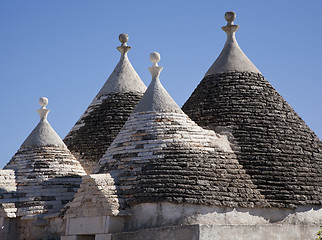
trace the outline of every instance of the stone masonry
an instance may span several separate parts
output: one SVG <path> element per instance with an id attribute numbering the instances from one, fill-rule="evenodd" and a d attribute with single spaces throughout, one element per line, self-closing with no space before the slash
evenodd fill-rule
<path id="1" fill-rule="evenodd" d="M 14 204 L 17 210 L 15 213 L 17 217 L 32 217 L 43 214 L 58 213 L 64 205 L 70 201 L 74 196 L 81 182 L 81 176 L 85 174 L 85 172 L 77 161 L 70 153 L 68 149 L 53 147 L 40 147 L 36 148 L 23 148 L 19 150 L 5 167 L 5 169 L 11 169 L 15 171 L 15 179 L 16 185 L 15 198 L 8 199 L 7 201 Z"/>
<path id="2" fill-rule="evenodd" d="M 273 207 L 284 207 L 293 208 L 299 205 L 321 205 L 322 191 L 321 163 L 322 163 L 321 141 L 261 74 L 246 72 L 230 72 L 211 75 L 205 77 L 182 108 L 188 115 L 202 127 L 226 133 L 235 144 L 234 149 L 238 160 L 259 190 Z"/>
<path id="3" fill-rule="evenodd" d="M 160 202 L 165 201 L 169 202 L 226 206 L 234 207 L 241 206 L 247 207 L 252 206 L 266 206 L 265 201 L 239 163 L 230 148 L 227 139 L 210 130 L 204 130 L 193 122 L 184 113 L 159 113 L 150 112 L 146 113 L 135 113 L 130 117 L 117 137 L 99 163 L 98 173 L 110 173 L 116 182 L 119 198 L 124 199 L 127 205 L 136 204 L 144 202 Z"/>
<path id="4" fill-rule="evenodd" d="M 116 136 L 126 121 L 135 106 L 142 96 L 142 94 L 128 93 L 115 93 L 100 97 L 99 101 L 95 101 L 95 104 L 91 104 L 82 117 L 75 125 L 74 127 L 65 138 L 64 141 L 72 153 L 80 161 L 87 172 L 91 172 L 91 170 L 97 163 Z"/>

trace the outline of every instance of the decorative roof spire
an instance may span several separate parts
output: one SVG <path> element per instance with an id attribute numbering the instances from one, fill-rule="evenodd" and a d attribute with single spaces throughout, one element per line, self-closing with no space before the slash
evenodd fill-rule
<path id="1" fill-rule="evenodd" d="M 158 62 L 159 62 L 161 58 L 159 52 L 152 52 L 150 55 L 150 59 L 154 66 L 148 68 L 151 73 L 152 77 L 151 83 L 140 101 L 134 110 L 135 113 L 142 112 L 179 112 L 181 113 L 182 111 L 162 85 L 159 79 L 159 76 L 163 68 L 163 67 L 158 66 Z"/>
<path id="2" fill-rule="evenodd" d="M 153 64 L 153 66 L 148 68 L 152 76 L 152 80 L 160 79 L 159 78 L 160 74 L 163 68 L 158 66 L 158 62 L 159 62 L 161 58 L 159 53 L 157 52 L 152 52 L 150 55 L 150 60 Z"/>
<path id="3" fill-rule="evenodd" d="M 121 55 L 121 59 L 125 57 L 127 54 L 127 53 L 131 48 L 131 47 L 127 45 L 128 40 L 129 38 L 128 34 L 124 33 L 123 33 L 119 35 L 119 41 L 121 42 L 121 46 L 120 46 L 116 48 L 120 51 Z"/>
<path id="4" fill-rule="evenodd" d="M 225 20 L 227 21 L 227 25 L 222 27 L 222 29 L 226 32 L 228 37 L 233 38 L 235 38 L 235 32 L 239 29 L 239 25 L 234 25 L 234 22 L 232 22 L 236 19 L 236 15 L 234 11 L 233 13 L 232 11 L 230 12 L 226 12 L 225 15 Z"/>
<path id="5" fill-rule="evenodd" d="M 243 52 L 240 48 L 235 37 L 235 33 L 240 27 L 233 22 L 236 18 L 235 12 L 229 11 L 231 12 L 226 12 L 225 16 L 226 22 L 227 20 L 227 25 L 221 28 L 227 33 L 227 39 L 224 47 L 221 53 L 214 63 L 210 68 L 205 75 L 206 76 L 218 73 L 222 73 L 234 71 L 261 73 L 252 62 L 248 58 Z"/>
<path id="6" fill-rule="evenodd" d="M 47 146 L 60 146 L 65 148 L 66 147 L 64 143 L 51 126 L 47 120 L 48 113 L 51 111 L 45 107 L 48 105 L 48 100 L 46 97 L 42 97 L 39 99 L 39 103 L 41 107 L 41 108 L 37 110 L 38 113 L 40 117 L 40 121 L 24 142 L 21 147 L 27 147 L 34 146 L 32 147 Z"/>
<path id="7" fill-rule="evenodd" d="M 48 109 L 46 109 L 46 107 L 48 104 L 48 98 L 44 97 L 42 97 L 39 99 L 39 103 L 41 107 L 41 109 L 37 110 L 38 113 L 42 121 L 43 120 L 47 120 L 48 113 L 51 111 Z"/>

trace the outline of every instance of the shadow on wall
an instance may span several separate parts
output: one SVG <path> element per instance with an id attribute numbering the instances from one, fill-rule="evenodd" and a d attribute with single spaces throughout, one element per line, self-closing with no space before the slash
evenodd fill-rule
<path id="1" fill-rule="evenodd" d="M 0 188 L 0 239 L 3 240 L 9 240 L 18 239 L 18 222 L 16 218 L 9 218 L 15 215 L 15 203 L 10 199 L 14 199 L 17 195 L 15 191 L 8 191 L 4 188 Z"/>

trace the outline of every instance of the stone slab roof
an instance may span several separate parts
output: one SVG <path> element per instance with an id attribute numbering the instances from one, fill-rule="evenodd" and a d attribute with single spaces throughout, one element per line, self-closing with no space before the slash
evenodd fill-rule
<path id="1" fill-rule="evenodd" d="M 80 185 L 82 176 L 86 174 L 79 163 L 67 148 L 49 147 L 35 147 L 33 148 L 21 148 L 13 157 L 5 167 L 5 169 L 11 169 L 15 171 L 15 180 L 17 188 L 15 194 L 16 198 L 10 199 L 10 202 L 15 204 L 17 209 L 16 216 L 27 217 L 33 217 L 45 214 L 58 213 L 73 197 Z"/>
<path id="2" fill-rule="evenodd" d="M 121 34 L 120 39 L 123 44 L 117 48 L 121 53 L 121 57 L 119 62 L 110 76 L 102 88 L 87 109 L 64 139 L 64 141 L 72 153 L 80 162 L 87 173 L 91 173 L 94 167 L 105 152 L 135 107 L 145 91 L 146 87 L 132 66 L 127 56 L 127 52 L 132 48 L 126 45 L 127 38 L 127 34 Z"/>
<path id="3" fill-rule="evenodd" d="M 322 179 L 321 175 L 322 165 L 322 144 L 319 139 L 283 98 L 259 72 L 251 68 L 239 68 L 239 62 L 244 60 L 244 56 L 236 54 L 230 56 L 230 68 L 223 69 L 223 71 L 209 71 L 182 108 L 187 115 L 202 127 L 226 134 L 234 144 L 234 149 L 238 160 L 259 190 L 272 207 L 283 207 L 294 208 L 300 205 L 322 205 Z M 223 29 L 230 34 L 238 29 L 238 26 L 233 24 L 236 15 L 232 12 L 228 12 L 225 16 L 228 23 Z M 221 62 L 222 53 L 214 63 Z M 223 53 L 227 47 L 226 41 Z"/>
<path id="4" fill-rule="evenodd" d="M 216 74 L 205 77 L 182 108 L 190 117 L 202 127 L 225 133 L 236 143 L 234 149 L 239 162 L 250 176 L 252 180 L 271 206 L 278 207 L 294 207 L 298 205 L 322 205 L 322 191 L 322 154 L 321 141 L 261 74 L 245 72 L 229 72 L 231 73 Z"/>
<path id="5" fill-rule="evenodd" d="M 45 108 L 49 100 L 45 98 L 41 98 L 40 101 L 42 108 L 38 111 L 41 118 L 40 122 L 20 148 L 5 167 L 6 170 L 0 171 L 0 178 L 9 181 L 7 186 L 3 190 L 0 183 L 0 191 L 5 193 L 0 194 L 0 202 L 3 206 L 5 204 L 16 210 L 12 214 L 18 217 L 33 218 L 50 214 L 58 214 L 65 204 L 71 201 L 81 182 L 81 177 L 85 175 L 85 171 L 80 164 L 70 152 L 47 121 L 47 115 L 49 110 Z M 53 144 L 59 142 L 56 138 L 59 138 L 61 144 Z M 48 135 L 48 139 L 44 138 Z M 29 141 L 31 139 L 36 141 Z"/>
<path id="6" fill-rule="evenodd" d="M 226 136 L 217 135 L 214 131 L 204 130 L 191 120 L 181 111 L 174 111 L 165 107 L 159 111 L 155 110 L 149 112 L 145 109 L 141 112 L 137 111 L 133 112 L 114 141 L 101 159 L 95 173 L 110 173 L 116 183 L 119 198 L 124 199 L 127 206 L 134 204 L 150 202 L 165 202 L 186 203 L 202 205 L 213 205 L 235 207 L 267 206 L 265 201 L 241 166 L 238 162 Z M 160 83 L 156 84 L 161 68 L 154 65 L 150 70 L 153 77 L 149 90 L 157 93 L 158 98 L 150 98 L 152 105 L 156 105 L 160 102 L 167 102 L 170 96 L 164 92 L 164 88 L 159 87 Z M 146 96 L 152 96 L 147 92 L 140 101 L 148 101 Z"/>
<path id="7" fill-rule="evenodd" d="M 150 112 L 146 113 L 136 113 L 132 114 L 121 131 L 99 163 L 100 167 L 97 172 L 102 173 L 107 172 L 111 174 L 119 189 L 119 197 L 124 199 L 128 205 L 140 203 L 167 201 L 171 202 L 235 207 L 239 206 L 244 207 L 261 206 L 265 205 L 262 197 L 237 160 L 226 138 L 218 135 L 212 131 L 204 130 L 192 121 L 183 113 L 165 113 Z"/>

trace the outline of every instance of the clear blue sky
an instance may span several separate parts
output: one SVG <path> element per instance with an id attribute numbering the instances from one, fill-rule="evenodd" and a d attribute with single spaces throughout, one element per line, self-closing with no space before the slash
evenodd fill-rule
<path id="1" fill-rule="evenodd" d="M 115 47 L 119 46 L 118 35 L 124 32 L 129 34 L 130 38 L 128 43 L 133 49 L 128 53 L 132 64 L 147 86 L 151 78 L 147 69 L 151 64 L 148 53 L 155 51 L 161 52 L 161 60 L 159 65 L 165 67 L 160 76 L 162 83 L 180 107 L 189 97 L 220 52 L 225 42 L 226 35 L 220 28 L 227 23 L 224 18 L 224 12 L 234 10 L 238 16 L 234 23 L 240 25 L 237 35 L 239 45 L 261 72 L 321 139 L 322 135 L 322 60 L 321 32 L 322 19 L 320 15 L 322 8 L 322 1 L 314 0 L 232 1 L 180 1 L 166 0 L 160 1 L 54 0 L 30 0 L 26 1 L 2 0 L 0 4 L 0 74 L 1 84 L 0 105 L 1 109 L 0 132 L 0 168 L 7 163 L 39 121 L 37 111 L 39 97 L 44 96 L 50 98 L 48 107 L 51 111 L 48 118 L 52 126 L 63 139 L 90 103 L 118 62 L 119 54 Z"/>

